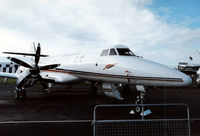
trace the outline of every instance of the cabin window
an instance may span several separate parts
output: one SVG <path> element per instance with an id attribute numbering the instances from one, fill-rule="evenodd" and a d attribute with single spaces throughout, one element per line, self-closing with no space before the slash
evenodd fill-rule
<path id="1" fill-rule="evenodd" d="M 14 71 L 16 72 L 19 66 L 18 65 L 14 65 L 15 69 Z"/>
<path id="2" fill-rule="evenodd" d="M 6 67 L 3 67 L 3 72 L 6 72 Z"/>
<path id="3" fill-rule="evenodd" d="M 114 48 L 112 48 L 111 50 L 110 48 L 110 52 L 109 55 L 117 55 L 117 54 Z"/>
<path id="4" fill-rule="evenodd" d="M 12 66 L 10 66 L 9 69 L 9 73 L 12 73 Z"/>
<path id="5" fill-rule="evenodd" d="M 109 49 L 104 49 L 106 50 L 103 50 L 100 56 L 107 56 L 108 54 Z"/>
<path id="6" fill-rule="evenodd" d="M 119 55 L 130 56 L 135 56 L 135 54 L 127 48 L 117 48 L 117 50 L 119 54 Z"/>

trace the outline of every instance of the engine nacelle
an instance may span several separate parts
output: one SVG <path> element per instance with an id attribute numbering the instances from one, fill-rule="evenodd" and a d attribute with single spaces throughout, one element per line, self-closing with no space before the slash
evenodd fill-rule
<path id="1" fill-rule="evenodd" d="M 16 72 L 17 76 L 16 84 L 17 83 L 18 84 L 19 83 L 30 73 L 28 68 L 27 68 L 20 66 Z"/>
<path id="2" fill-rule="evenodd" d="M 31 78 L 24 79 L 30 74 L 30 69 L 29 68 L 21 67 L 23 66 L 19 67 L 16 73 L 17 74 L 17 78 L 16 83 L 18 84 L 23 80 L 24 80 L 23 87 L 26 87 L 31 86 L 38 80 L 38 76 L 37 75 L 33 76 L 35 75 L 31 75 Z"/>

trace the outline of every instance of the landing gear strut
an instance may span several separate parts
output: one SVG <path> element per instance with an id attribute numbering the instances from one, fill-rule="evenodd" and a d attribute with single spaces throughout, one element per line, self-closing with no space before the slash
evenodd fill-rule
<path id="1" fill-rule="evenodd" d="M 136 87 L 137 91 L 141 92 L 140 93 L 137 97 L 135 103 L 136 105 L 139 104 L 140 105 L 141 104 L 142 105 L 144 102 L 145 90 L 144 86 L 138 85 Z M 134 108 L 136 109 L 131 110 L 130 114 L 133 114 L 140 113 L 140 114 L 142 117 L 142 119 L 145 118 L 143 117 L 151 113 L 151 111 L 149 110 L 144 111 L 144 106 L 137 106 Z"/>
<path id="2" fill-rule="evenodd" d="M 26 90 L 23 88 L 19 88 L 21 89 L 16 88 L 14 91 L 14 96 L 16 100 L 20 100 L 20 99 L 24 100 L 26 97 Z"/>
<path id="3" fill-rule="evenodd" d="M 141 94 L 137 96 L 137 98 L 135 102 L 135 104 L 143 104 L 144 100 L 145 92 L 145 90 L 143 86 L 136 86 L 137 91 L 141 92 L 139 93 Z"/>
<path id="4" fill-rule="evenodd" d="M 96 96 L 97 94 L 97 84 L 99 83 L 95 82 L 97 83 L 92 83 L 92 85 L 90 89 L 90 93 L 92 96 Z"/>

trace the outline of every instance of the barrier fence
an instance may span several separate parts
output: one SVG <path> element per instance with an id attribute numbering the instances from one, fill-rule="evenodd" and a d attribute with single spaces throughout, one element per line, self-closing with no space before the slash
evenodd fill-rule
<path id="1" fill-rule="evenodd" d="M 94 108 L 93 133 L 94 136 L 190 136 L 190 122 L 189 109 L 188 105 L 184 104 L 119 104 L 115 105 L 98 105 Z"/>

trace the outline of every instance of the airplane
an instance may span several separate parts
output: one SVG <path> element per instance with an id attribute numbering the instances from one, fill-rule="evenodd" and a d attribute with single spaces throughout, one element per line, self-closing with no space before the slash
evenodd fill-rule
<path id="1" fill-rule="evenodd" d="M 200 64 L 196 64 L 192 63 L 193 59 L 190 55 L 189 60 L 191 61 L 187 62 L 179 62 L 178 66 L 178 70 L 186 74 L 191 76 L 196 75 L 196 73 L 199 69 L 200 68 Z"/>
<path id="2" fill-rule="evenodd" d="M 190 76 L 195 80 L 196 80 L 198 86 L 200 83 L 200 64 L 195 64 L 191 62 L 187 63 L 189 62 L 179 62 L 178 66 L 178 70 Z M 193 61 L 193 59 L 190 55 L 189 60 L 192 61 Z"/>
<path id="3" fill-rule="evenodd" d="M 39 42 L 38 45 L 35 49 L 35 53 L 28 53 L 6 52 L 2 53 L 8 54 L 28 56 L 34 57 L 34 62 L 30 63 L 14 57 L 8 57 L 9 60 L 19 65 L 19 67 L 16 73 L 4 73 L 0 72 L 0 77 L 7 77 L 16 79 L 16 87 L 14 91 L 15 95 L 15 99 L 25 99 L 26 95 L 26 89 L 24 88 L 34 85 L 38 80 L 44 88 L 44 90 L 49 90 L 52 86 L 52 85 L 57 83 L 68 84 L 75 83 L 83 81 L 87 81 L 92 82 L 92 91 L 97 91 L 96 83 L 102 84 L 102 88 L 107 96 L 114 97 L 119 100 L 123 100 L 124 99 L 120 93 L 118 87 L 123 85 L 125 89 L 122 91 L 126 91 L 127 86 L 134 85 L 140 93 L 136 101 L 143 103 L 145 92 L 146 87 L 152 86 L 167 87 L 177 87 L 190 85 L 192 81 L 189 76 L 177 70 L 170 68 L 166 66 L 143 58 L 135 55 L 127 46 L 123 45 L 117 45 L 103 50 L 99 57 L 91 61 L 85 60 L 76 61 L 75 63 L 69 64 L 65 62 L 66 58 L 64 57 L 59 59 L 63 63 L 55 63 L 59 61 L 52 60 L 54 63 L 45 65 L 44 62 L 51 62 L 49 56 L 41 54 L 41 48 Z M 49 58 L 49 61 L 39 62 L 42 56 L 44 60 Z"/>

